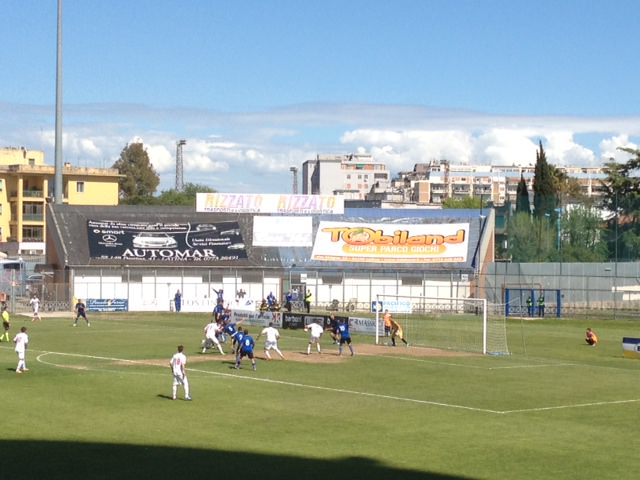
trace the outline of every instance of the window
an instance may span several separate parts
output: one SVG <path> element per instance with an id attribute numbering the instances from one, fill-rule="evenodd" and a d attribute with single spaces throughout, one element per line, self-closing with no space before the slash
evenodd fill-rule
<path id="1" fill-rule="evenodd" d="M 35 166 L 35 159 L 31 158 L 29 158 L 28 161 L 28 165 L 31 166 Z"/>
<path id="2" fill-rule="evenodd" d="M 4 180 L 0 179 L 0 192 L 4 190 Z"/>
<path id="3" fill-rule="evenodd" d="M 82 181 L 78 181 L 76 184 L 76 192 L 79 193 L 84 193 L 84 182 Z"/>

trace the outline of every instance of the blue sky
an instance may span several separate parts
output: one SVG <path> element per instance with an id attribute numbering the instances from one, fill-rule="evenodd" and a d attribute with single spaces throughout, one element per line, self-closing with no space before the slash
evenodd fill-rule
<path id="1" fill-rule="evenodd" d="M 454 163 L 534 164 L 536 145 L 542 140 L 549 160 L 556 165 L 598 166 L 611 156 L 623 162 L 629 156 L 616 149 L 621 146 L 637 147 L 640 137 L 637 7 L 632 1 L 420 0 L 226 1 L 208 0 L 63 0 L 64 71 L 64 160 L 78 166 L 111 167 L 127 143 L 142 140 L 161 179 L 159 191 L 175 187 L 175 141 L 184 138 L 184 181 L 206 185 L 220 191 L 266 193 L 291 192 L 290 166 L 298 166 L 319 154 L 370 153 L 393 172 L 412 169 L 415 163 L 445 158 Z M 0 84 L 0 146 L 21 146 L 44 150 L 47 163 L 54 164 L 56 24 L 56 0 L 3 0 L 0 39 L 4 75 Z"/>

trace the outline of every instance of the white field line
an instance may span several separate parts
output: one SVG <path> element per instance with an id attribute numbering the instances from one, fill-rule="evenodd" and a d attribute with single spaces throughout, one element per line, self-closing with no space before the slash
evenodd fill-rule
<path id="1" fill-rule="evenodd" d="M 313 385 L 240 375 L 189 368 L 189 372 L 193 372 L 220 377 L 238 379 L 301 388 L 340 393 L 365 397 L 399 401 L 434 406 L 501 415 L 538 412 L 567 409 L 638 403 L 640 399 L 632 399 L 562 405 L 509 410 L 496 410 L 472 407 L 463 405 L 432 401 L 389 395 Z M 60 352 L 44 352 L 37 356 L 37 362 L 63 368 L 79 368 L 59 365 L 41 360 L 45 355 L 56 355 L 103 360 L 115 361 L 145 366 L 160 366 L 156 364 L 143 361 L 126 359 Z M 82 370 L 89 370 L 106 371 L 103 369 L 88 368 Z M 117 373 L 123 373 L 119 369 Z"/>

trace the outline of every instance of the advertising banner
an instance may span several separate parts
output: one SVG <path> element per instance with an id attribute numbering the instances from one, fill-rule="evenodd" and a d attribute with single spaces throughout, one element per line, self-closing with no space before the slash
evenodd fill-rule
<path id="1" fill-rule="evenodd" d="M 104 220 L 88 220 L 87 227 L 90 258 L 125 260 L 129 262 L 143 261 L 180 262 L 196 262 L 205 261 L 210 262 L 246 259 L 247 255 L 245 244 L 237 222 L 230 221 L 206 224 L 200 223 L 161 223 L 127 222 Z"/>
<path id="2" fill-rule="evenodd" d="M 391 263 L 462 263 L 467 261 L 469 229 L 469 223 L 453 224 L 372 224 L 366 223 L 321 221 L 317 232 L 312 253 L 312 260 L 326 261 Z"/>
<path id="3" fill-rule="evenodd" d="M 86 299 L 86 307 L 88 311 L 101 312 L 124 312 L 128 311 L 128 299 Z"/>
<path id="4" fill-rule="evenodd" d="M 252 244 L 255 246 L 276 247 L 311 247 L 313 244 L 313 232 L 312 217 L 304 216 L 300 217 L 286 216 L 254 216 L 253 221 L 253 240 Z"/>
<path id="5" fill-rule="evenodd" d="M 196 212 L 248 213 L 279 213 L 315 215 L 324 214 L 344 214 L 344 197 L 336 195 L 259 194 L 227 193 L 196 193 Z"/>

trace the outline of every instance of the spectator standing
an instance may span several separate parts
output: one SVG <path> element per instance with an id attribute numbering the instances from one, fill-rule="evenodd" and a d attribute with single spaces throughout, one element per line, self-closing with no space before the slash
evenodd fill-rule
<path id="1" fill-rule="evenodd" d="M 311 304 L 312 302 L 313 296 L 310 289 L 307 289 L 307 291 L 305 294 L 304 298 L 304 302 L 305 308 L 307 313 L 310 313 Z"/>
<path id="2" fill-rule="evenodd" d="M 181 305 L 182 295 L 180 291 L 181 290 L 177 290 L 174 296 L 174 305 L 176 313 L 181 311 Z"/>
<path id="3" fill-rule="evenodd" d="M 538 300 L 538 316 L 540 317 L 544 317 L 545 315 L 545 301 L 544 292 L 541 292 L 539 297 Z"/>

